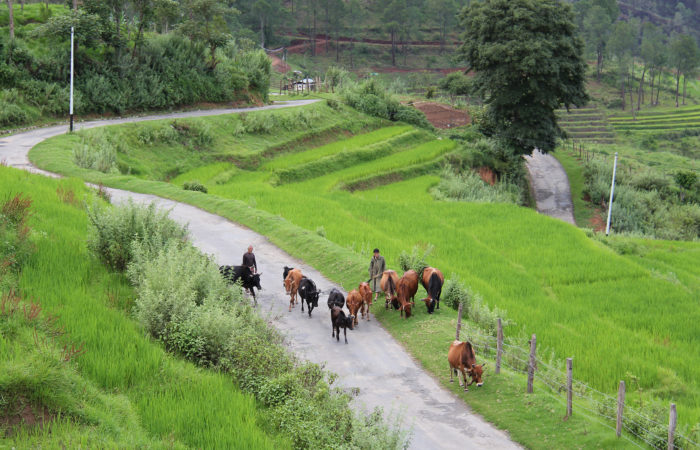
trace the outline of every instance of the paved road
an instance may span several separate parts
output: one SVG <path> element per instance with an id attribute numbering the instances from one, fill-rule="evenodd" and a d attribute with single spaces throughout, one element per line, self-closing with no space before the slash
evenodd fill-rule
<path id="1" fill-rule="evenodd" d="M 357 387 L 361 390 L 354 404 L 360 408 L 370 409 L 379 406 L 402 417 L 404 427 L 412 430 L 411 447 L 416 449 L 499 448 L 517 448 L 505 432 L 499 430 L 471 411 L 462 401 L 443 388 L 414 361 L 406 352 L 373 318 L 370 322 L 363 322 L 348 335 L 349 346 L 330 338 L 330 316 L 323 296 L 311 319 L 297 307 L 290 313 L 282 284 L 283 266 L 288 265 L 300 268 L 305 275 L 313 279 L 319 288 L 326 292 L 335 285 L 317 271 L 279 249 L 262 236 L 246 228 L 192 206 L 154 196 L 110 189 L 113 202 L 117 203 L 132 198 L 138 202 L 156 202 L 159 207 L 171 209 L 170 217 L 179 222 L 188 224 L 192 240 L 203 252 L 215 255 L 220 264 L 239 264 L 241 256 L 249 244 L 254 246 L 256 256 L 263 274 L 263 289 L 259 297 L 260 311 L 288 336 L 288 340 L 293 351 L 303 358 L 322 364 L 339 375 L 338 383 L 345 387 Z M 27 153 L 32 146 L 44 139 L 65 132 L 67 127 L 51 127 L 0 139 L 0 160 L 5 159 L 9 165 L 51 175 L 32 167 L 28 162 Z M 81 124 L 84 128 L 122 122 L 107 121 Z M 186 117 L 207 114 L 203 111 L 164 116 L 170 117 Z M 163 116 L 151 116 L 146 118 L 126 119 L 122 121 L 154 120 Z M 213 114 L 227 113 L 216 109 Z"/>
<path id="2" fill-rule="evenodd" d="M 544 154 L 536 149 L 531 156 L 525 156 L 527 168 L 530 174 L 531 181 L 535 196 L 537 211 L 575 225 L 570 187 L 567 175 L 564 169 L 557 159 L 548 154 Z"/>

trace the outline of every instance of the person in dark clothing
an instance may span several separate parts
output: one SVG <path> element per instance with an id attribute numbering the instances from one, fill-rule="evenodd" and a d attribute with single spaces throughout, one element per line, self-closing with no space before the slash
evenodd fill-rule
<path id="1" fill-rule="evenodd" d="M 244 253 L 242 261 L 242 265 L 249 268 L 252 273 L 257 273 L 257 266 L 255 256 L 253 252 L 253 248 L 252 245 L 248 247 L 248 252 Z"/>

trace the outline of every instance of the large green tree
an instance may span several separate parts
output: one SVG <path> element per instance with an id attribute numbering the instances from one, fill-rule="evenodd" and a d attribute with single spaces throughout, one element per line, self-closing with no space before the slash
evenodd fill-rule
<path id="1" fill-rule="evenodd" d="M 584 85 L 585 65 L 582 55 L 583 43 L 576 34 L 573 14 L 570 6 L 555 0 L 486 0 L 466 6 L 460 14 L 460 21 L 465 30 L 459 55 L 476 74 L 473 80 L 474 87 L 485 100 L 485 132 L 495 137 L 518 154 L 529 154 L 536 148 L 546 152 L 553 150 L 559 137 L 564 136 L 553 111 L 561 106 L 583 106 L 588 100 Z"/>
<path id="2" fill-rule="evenodd" d="M 209 48 L 210 56 L 210 68 L 215 68 L 218 63 L 216 56 L 216 50 L 220 47 L 224 46 L 232 37 L 226 21 L 227 17 L 238 14 L 238 11 L 227 3 L 216 0 L 183 0 L 180 5 L 182 9 L 184 20 L 178 25 L 178 31 L 192 40 L 204 43 Z"/>
<path id="3" fill-rule="evenodd" d="M 685 34 L 680 34 L 673 38 L 670 47 L 670 61 L 672 66 L 675 70 L 676 85 L 675 96 L 675 103 L 677 108 L 679 105 L 679 87 L 681 75 L 684 79 L 683 102 L 685 104 L 685 81 L 688 75 L 694 73 L 700 62 L 700 51 L 696 42 L 692 36 Z"/>
<path id="4" fill-rule="evenodd" d="M 637 45 L 637 32 L 633 23 L 625 21 L 618 21 L 615 25 L 612 35 L 609 42 L 609 47 L 611 52 L 615 58 L 620 85 L 622 108 L 624 110 L 626 106 L 626 91 L 629 87 L 630 99 L 632 104 L 630 80 L 631 72 L 634 66 L 633 59 Z"/>

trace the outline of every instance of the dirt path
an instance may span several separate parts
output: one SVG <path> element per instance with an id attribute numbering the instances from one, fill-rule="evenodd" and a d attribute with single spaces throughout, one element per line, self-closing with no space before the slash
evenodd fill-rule
<path id="1" fill-rule="evenodd" d="M 525 156 L 527 168 L 529 172 L 531 183 L 535 196 L 537 211 L 543 214 L 560 219 L 571 224 L 576 225 L 573 214 L 573 205 L 568 177 L 563 167 L 556 158 L 548 154 L 544 154 L 536 149 L 531 156 Z"/>
<path id="2" fill-rule="evenodd" d="M 282 286 L 282 272 L 285 265 L 296 266 L 316 282 L 319 288 L 326 292 L 334 285 L 317 271 L 272 245 L 265 237 L 237 224 L 189 205 L 154 196 L 113 189 L 109 189 L 113 202 L 119 203 L 131 198 L 138 202 L 155 202 L 159 207 L 170 209 L 170 216 L 178 222 L 188 224 L 192 240 L 204 252 L 214 255 L 220 264 L 238 264 L 245 248 L 253 244 L 263 277 L 263 291 L 259 295 L 260 312 L 269 317 L 273 324 L 285 333 L 293 351 L 303 358 L 322 364 L 339 375 L 338 383 L 346 387 L 356 387 L 360 389 L 355 405 L 360 408 L 383 407 L 385 411 L 400 414 L 403 426 L 412 430 L 411 448 L 420 449 L 455 448 L 517 448 L 505 432 L 499 430 L 472 412 L 463 402 L 441 386 L 419 366 L 374 318 L 369 322 L 363 322 L 348 335 L 349 346 L 331 339 L 329 313 L 323 295 L 311 319 L 297 307 L 291 313 L 287 311 L 288 302 Z M 45 139 L 66 132 L 66 126 L 34 130 L 0 139 L 0 160 L 5 160 L 8 165 L 49 175 L 31 166 L 27 158 L 28 149 Z M 207 115 L 206 111 L 170 115 L 85 123 L 79 128 L 173 117 L 190 117 Z M 223 114 L 228 113 L 216 109 L 209 114 Z M 295 106 L 305 102 L 290 102 L 285 106 Z"/>

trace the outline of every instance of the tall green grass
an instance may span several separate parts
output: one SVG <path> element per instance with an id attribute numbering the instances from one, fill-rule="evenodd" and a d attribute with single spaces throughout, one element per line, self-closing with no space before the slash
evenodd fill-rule
<path id="1" fill-rule="evenodd" d="M 212 187 L 208 196 L 183 191 L 177 187 L 121 176 L 112 176 L 76 169 L 59 156 L 71 147 L 67 137 L 59 137 L 38 146 L 31 153 L 32 160 L 47 169 L 74 174 L 123 188 L 152 193 L 192 203 L 258 230 L 292 253 L 303 257 L 349 289 L 365 276 L 365 262 L 374 247 L 379 246 L 392 267 L 401 252 L 416 246 L 435 245 L 430 262 L 448 275 L 454 273 L 493 306 L 505 309 L 514 324 L 505 331 L 508 336 L 525 336 L 536 332 L 544 353 L 551 351 L 560 359 L 571 355 L 577 360 L 575 377 L 605 392 L 614 392 L 620 379 L 639 378 L 641 401 L 677 401 L 681 423 L 694 424 L 700 420 L 700 355 L 695 351 L 700 333 L 696 299 L 700 297 L 700 286 L 691 276 L 659 277 L 658 271 L 589 237 L 582 231 L 561 222 L 512 205 L 434 202 L 426 190 L 438 180 L 434 177 L 420 177 L 356 194 L 328 188 L 341 171 L 328 176 L 329 183 L 317 183 L 320 179 L 278 186 L 269 185 L 267 173 L 238 171 L 228 182 Z M 404 325 L 417 338 L 407 345 L 415 354 L 444 352 L 443 343 L 430 338 L 448 327 L 455 313 L 445 309 L 418 324 L 422 309 L 418 308 L 415 325 Z M 669 268 L 681 270 L 688 265 L 700 266 L 700 256 L 695 243 L 664 244 L 668 246 L 657 250 Z M 331 244 L 313 235 L 313 231 L 322 225 Z M 431 363 L 426 366 L 440 376 L 442 368 Z M 384 323 L 391 323 L 391 316 L 379 315 Z"/>
<path id="2" fill-rule="evenodd" d="M 142 330 L 130 316 L 133 293 L 122 275 L 108 272 L 86 248 L 87 219 L 83 202 L 92 196 L 79 180 L 53 180 L 0 166 L 0 193 L 21 192 L 32 197 L 34 214 L 29 223 L 34 228 L 35 252 L 22 270 L 18 285 L 24 296 L 39 302 L 45 312 L 58 316 L 57 325 L 65 328 L 67 338 L 73 343 L 84 343 L 85 354 L 76 359 L 75 368 L 79 374 L 103 393 L 120 394 L 110 402 L 119 401 L 121 410 L 133 411 L 143 431 L 133 430 L 142 440 L 129 444 L 125 441 L 94 441 L 92 436 L 83 432 L 75 434 L 75 445 L 106 446 L 152 445 L 148 442 L 203 448 L 268 448 L 289 445 L 285 440 L 269 435 L 261 426 L 258 410 L 252 397 L 241 393 L 232 379 L 223 374 L 203 371 L 193 365 L 167 355 L 161 347 L 147 338 Z M 59 186 L 74 193 L 75 202 L 64 203 L 56 192 Z M 20 446 L 29 445 L 38 439 L 27 433 L 19 442 Z M 119 429 L 115 423 L 109 431 L 114 435 L 128 433 L 129 425 Z M 70 425 L 65 421 L 54 425 L 62 436 Z"/>

